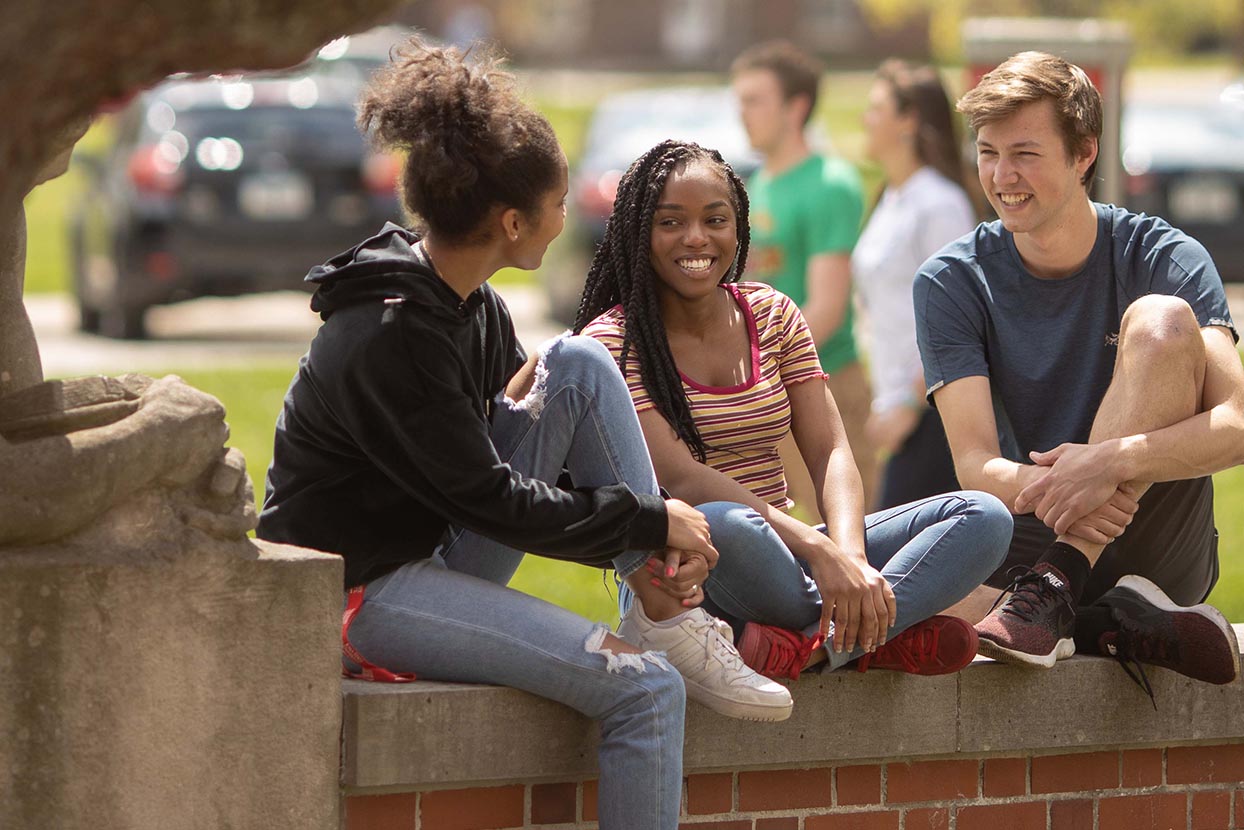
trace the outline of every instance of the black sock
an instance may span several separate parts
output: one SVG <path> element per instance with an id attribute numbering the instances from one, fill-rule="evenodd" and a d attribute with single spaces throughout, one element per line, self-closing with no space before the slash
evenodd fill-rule
<path id="1" fill-rule="evenodd" d="M 1067 580 L 1067 586 L 1073 598 L 1073 605 L 1078 608 L 1080 600 L 1091 571 L 1091 566 L 1085 555 L 1071 545 L 1061 542 L 1055 542 L 1043 553 L 1038 561 L 1048 563 L 1059 570 Z"/>
<path id="2" fill-rule="evenodd" d="M 1102 605 L 1091 605 L 1078 608 L 1076 618 L 1074 638 L 1077 654 L 1101 654 L 1100 636 L 1109 631 L 1116 631 L 1119 626 L 1113 617 L 1109 607 Z"/>

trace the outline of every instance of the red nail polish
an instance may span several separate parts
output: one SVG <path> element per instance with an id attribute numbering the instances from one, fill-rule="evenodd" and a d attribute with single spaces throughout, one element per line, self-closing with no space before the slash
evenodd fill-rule
<path id="1" fill-rule="evenodd" d="M 651 584 L 658 587 L 660 586 L 660 582 L 658 579 L 654 578 L 651 580 Z"/>
<path id="2" fill-rule="evenodd" d="M 676 572 L 675 568 L 671 567 L 666 567 L 666 576 L 670 577 L 674 576 Z"/>

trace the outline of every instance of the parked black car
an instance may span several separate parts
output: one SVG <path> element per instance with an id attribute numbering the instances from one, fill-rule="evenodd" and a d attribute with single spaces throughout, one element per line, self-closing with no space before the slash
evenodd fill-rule
<path id="1" fill-rule="evenodd" d="M 1225 282 L 1244 282 L 1244 83 L 1226 88 L 1219 100 L 1206 103 L 1150 104 L 1132 103 L 1125 109 L 1123 121 L 1123 163 L 1125 171 L 1125 203 L 1130 210 L 1161 216 L 1205 245 Z"/>
<path id="2" fill-rule="evenodd" d="M 570 323 L 576 313 L 588 262 L 602 238 L 621 176 L 636 158 L 665 139 L 689 140 L 719 151 L 744 180 L 760 165 L 759 155 L 752 151 L 741 121 L 735 96 L 728 87 L 682 87 L 621 92 L 605 97 L 595 109 L 588 128 L 582 157 L 573 167 L 569 212 L 573 225 L 575 253 L 569 266 L 546 269 L 543 275 L 553 318 Z"/>
<path id="3" fill-rule="evenodd" d="M 401 221 L 395 189 L 400 160 L 372 151 L 353 123 L 360 80 L 312 62 L 293 73 L 169 81 L 137 97 L 119 115 L 114 142 L 103 158 L 80 159 L 89 176 L 88 190 L 74 207 L 69 222 L 74 285 L 83 330 L 132 339 L 145 336 L 144 315 L 150 306 L 210 295 L 222 296 L 296 288 L 311 266 L 353 245 L 391 219 Z"/>

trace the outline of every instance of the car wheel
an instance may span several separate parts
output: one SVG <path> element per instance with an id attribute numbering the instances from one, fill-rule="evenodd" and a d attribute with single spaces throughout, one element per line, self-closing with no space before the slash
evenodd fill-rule
<path id="1" fill-rule="evenodd" d="M 101 335 L 112 338 L 130 340 L 139 340 L 146 339 L 147 333 L 145 322 L 145 315 L 146 309 L 142 307 L 120 306 L 106 309 L 98 313 L 99 317 L 98 331 Z"/>

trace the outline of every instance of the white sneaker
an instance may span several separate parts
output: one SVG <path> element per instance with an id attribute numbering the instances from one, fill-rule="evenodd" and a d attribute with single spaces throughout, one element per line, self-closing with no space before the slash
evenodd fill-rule
<path id="1" fill-rule="evenodd" d="M 683 676 L 688 697 L 723 715 L 741 719 L 759 721 L 782 721 L 789 717 L 793 708 L 793 701 L 788 688 L 757 673 L 746 666 L 732 642 L 732 632 L 728 624 L 711 616 L 704 609 L 696 608 L 679 617 L 676 625 L 659 626 L 644 614 L 638 601 L 634 601 L 618 628 L 618 636 L 640 649 L 664 652 L 667 659 Z"/>

